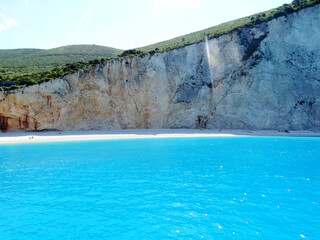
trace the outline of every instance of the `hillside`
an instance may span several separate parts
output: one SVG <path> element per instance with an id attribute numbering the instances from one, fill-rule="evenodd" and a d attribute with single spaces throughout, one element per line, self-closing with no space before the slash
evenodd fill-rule
<path id="1" fill-rule="evenodd" d="M 0 50 L 0 69 L 5 70 L 8 76 L 12 76 L 22 74 L 27 74 L 45 71 L 49 71 L 54 68 L 63 66 L 69 63 L 82 62 L 87 62 L 91 60 L 105 58 L 112 58 L 117 56 L 121 51 L 121 50 L 113 48 L 101 46 L 93 45 L 71 45 L 47 50 L 39 49 L 22 49 L 4 50 Z"/>
<path id="2" fill-rule="evenodd" d="M 239 32 L 245 28 L 251 28 L 260 24 L 282 16 L 286 16 L 302 9 L 310 7 L 320 3 L 320 0 L 295 0 L 290 4 L 285 4 L 277 8 L 218 25 L 213 27 L 154 44 L 140 48 L 123 51 L 118 49 L 107 47 L 91 45 L 72 45 L 48 50 L 32 49 L 0 50 L 0 87 L 9 90 L 17 86 L 7 87 L 14 83 L 17 85 L 30 85 L 43 82 L 51 79 L 60 77 L 70 73 L 75 72 L 93 63 L 100 63 L 102 60 L 116 58 L 118 57 L 123 58 L 138 55 L 152 54 L 156 52 L 163 52 L 211 39 L 235 31 Z"/>
<path id="3" fill-rule="evenodd" d="M 83 70 L 50 81 L 4 93 L 0 91 L 0 131 L 96 130 L 119 129 L 179 129 L 183 128 L 192 129 L 196 128 L 217 130 L 222 129 L 269 130 L 285 132 L 301 130 L 320 131 L 320 30 L 320 4 L 283 17 L 279 17 L 267 22 L 212 38 L 169 51 L 101 62 L 87 67 Z M 62 74 L 63 67 L 54 71 L 55 74 Z M 76 69 L 78 64 L 68 64 L 69 68 Z M 138 49 L 132 49 L 128 54 L 137 54 Z"/>
<path id="4" fill-rule="evenodd" d="M 231 21 L 218 25 L 202 30 L 181 36 L 165 41 L 164 41 L 147 46 L 139 48 L 140 52 L 146 52 L 153 51 L 160 52 L 182 47 L 188 45 L 223 35 L 229 33 L 233 31 L 240 31 L 246 27 L 252 27 L 263 22 L 266 22 L 279 17 L 287 15 L 305 8 L 313 6 L 320 3 L 320 0 L 295 0 L 289 4 L 285 4 L 276 8 L 252 15 Z"/>

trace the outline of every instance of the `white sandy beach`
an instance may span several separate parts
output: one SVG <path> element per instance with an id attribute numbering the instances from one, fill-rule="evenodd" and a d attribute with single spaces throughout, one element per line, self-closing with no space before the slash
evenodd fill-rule
<path id="1" fill-rule="evenodd" d="M 210 130 L 188 129 L 127 129 L 123 130 L 107 130 L 103 131 L 99 130 L 79 131 L 55 131 L 33 132 L 14 132 L 0 133 L 0 144 L 17 143 L 47 142 L 56 141 L 94 140 L 109 139 L 120 139 L 143 138 L 156 138 L 179 137 L 216 137 L 235 136 L 233 137 L 242 136 L 314 136 L 320 137 L 320 132 L 306 131 L 296 131 L 284 132 L 265 130 L 256 131 L 246 130 Z"/>

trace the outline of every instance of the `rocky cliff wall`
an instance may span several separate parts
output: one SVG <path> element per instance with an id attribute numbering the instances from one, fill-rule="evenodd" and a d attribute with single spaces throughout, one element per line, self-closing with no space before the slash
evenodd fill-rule
<path id="1" fill-rule="evenodd" d="M 137 128 L 197 128 L 220 129 L 261 129 L 286 130 L 320 130 L 320 5 L 287 16 L 278 18 L 255 27 L 236 32 L 167 52 L 106 62 L 64 77 L 40 84 L 16 90 L 8 94 L 0 93 L 0 129 L 5 131 L 110 129 Z"/>

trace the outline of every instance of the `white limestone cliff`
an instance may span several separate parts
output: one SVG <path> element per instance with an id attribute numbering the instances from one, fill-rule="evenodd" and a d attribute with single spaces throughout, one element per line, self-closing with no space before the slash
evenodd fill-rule
<path id="1" fill-rule="evenodd" d="M 313 130 L 320 130 L 320 5 L 252 27 L 171 51 L 149 55 L 105 62 L 64 77 L 40 84 L 16 90 L 10 93 L 0 93 L 0 129 L 4 131 L 55 130 L 121 129 L 128 128 L 188 128 L 233 129 Z"/>

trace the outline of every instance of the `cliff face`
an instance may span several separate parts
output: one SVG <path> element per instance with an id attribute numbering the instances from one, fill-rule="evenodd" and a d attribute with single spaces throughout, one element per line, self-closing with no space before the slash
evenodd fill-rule
<path id="1" fill-rule="evenodd" d="M 179 128 L 246 129 L 311 130 L 320 130 L 320 5 L 287 16 L 279 18 L 252 28 L 247 28 L 240 32 L 235 32 L 202 42 L 167 52 L 106 62 L 70 75 L 41 84 L 19 89 L 9 94 L 0 93 L 0 129 L 4 131 L 104 129 L 137 128 Z"/>

